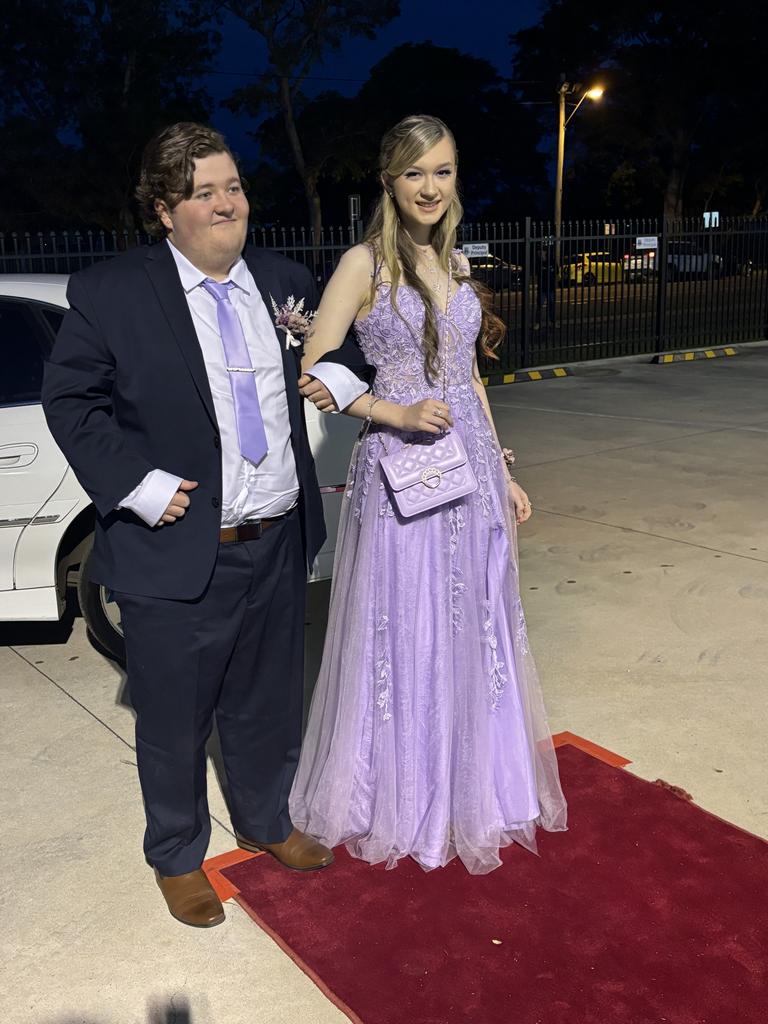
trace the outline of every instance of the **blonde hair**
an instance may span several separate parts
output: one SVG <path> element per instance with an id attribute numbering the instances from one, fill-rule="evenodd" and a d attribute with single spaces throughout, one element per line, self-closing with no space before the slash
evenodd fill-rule
<path id="1" fill-rule="evenodd" d="M 399 210 L 390 184 L 444 138 L 450 139 L 457 157 L 457 148 L 453 134 L 442 120 L 428 115 L 412 115 L 402 120 L 384 135 L 380 146 L 379 169 L 383 187 L 363 239 L 373 250 L 376 262 L 386 268 L 391 285 L 390 302 L 397 313 L 397 291 L 401 282 L 410 286 L 419 294 L 425 310 L 424 339 L 425 372 L 428 379 L 433 380 L 439 368 L 439 337 L 433 294 L 417 272 L 419 250 L 407 231 L 402 228 Z M 436 254 L 439 267 L 447 273 L 450 265 L 457 282 L 468 281 L 476 291 L 483 307 L 483 320 L 480 335 L 483 354 L 496 358 L 495 353 L 506 327 L 490 308 L 490 292 L 463 273 L 453 256 L 457 230 L 463 216 L 463 209 L 459 196 L 457 187 L 446 211 L 431 231 L 430 244 Z"/>

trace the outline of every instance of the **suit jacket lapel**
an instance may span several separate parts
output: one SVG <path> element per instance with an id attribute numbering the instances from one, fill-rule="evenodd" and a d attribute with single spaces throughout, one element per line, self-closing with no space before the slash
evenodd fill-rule
<path id="1" fill-rule="evenodd" d="M 186 362 L 197 390 L 213 423 L 217 422 L 204 360 L 185 295 L 172 254 L 165 242 L 149 247 L 145 267 L 175 339 Z"/>
<path id="2" fill-rule="evenodd" d="M 298 438 L 302 429 L 301 408 L 301 399 L 297 386 L 300 365 L 297 359 L 294 349 L 285 347 L 285 336 L 274 327 L 274 332 L 281 352 L 292 437 Z M 244 257 L 272 321 L 273 319 L 272 298 L 280 305 L 285 299 L 279 275 L 272 267 L 266 266 L 259 258 L 258 250 L 248 246 L 244 253 Z"/>

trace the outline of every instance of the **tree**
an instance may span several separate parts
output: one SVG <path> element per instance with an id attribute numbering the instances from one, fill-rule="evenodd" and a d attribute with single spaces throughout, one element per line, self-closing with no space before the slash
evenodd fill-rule
<path id="1" fill-rule="evenodd" d="M 552 97 L 561 71 L 572 81 L 588 82 L 600 74 L 610 79 L 603 110 L 579 117 L 577 145 L 569 150 L 593 182 L 600 173 L 604 197 L 631 182 L 651 184 L 666 217 L 681 217 L 687 196 L 702 194 L 702 181 L 730 180 L 731 171 L 721 170 L 723 154 L 739 148 L 740 111 L 746 107 L 746 97 L 766 96 L 766 85 L 759 79 L 768 11 L 758 0 L 736 0 L 725 7 L 714 0 L 703 0 L 692 6 L 685 0 L 660 3 L 593 0 L 586 17 L 584 5 L 573 0 L 549 0 L 538 25 L 515 34 L 514 76 L 551 83 Z"/>
<path id="2" fill-rule="evenodd" d="M 515 210 L 521 216 L 535 208 L 545 179 L 544 159 L 537 149 L 541 130 L 528 108 L 517 103 L 494 67 L 485 60 L 430 43 L 400 45 L 376 64 L 356 97 L 348 98 L 328 92 L 301 106 L 296 115 L 297 128 L 302 139 L 306 164 L 318 186 L 323 186 L 324 208 L 330 206 L 338 223 L 344 220 L 347 193 L 360 192 L 365 206 L 380 192 L 377 167 L 380 141 L 384 132 L 408 114 L 424 112 L 443 118 L 455 134 L 460 153 L 459 172 L 469 217 L 510 217 Z M 264 156 L 277 167 L 290 158 L 287 141 L 274 118 L 264 121 L 254 136 Z M 284 182 L 274 181 L 278 193 L 272 198 L 284 209 L 291 207 Z"/>
<path id="3" fill-rule="evenodd" d="M 542 132 L 530 109 L 519 103 L 493 65 L 484 59 L 427 42 L 418 44 L 404 44 L 394 49 L 376 65 L 356 98 L 358 121 L 368 127 L 369 145 L 366 171 L 377 189 L 376 163 L 381 135 L 405 116 L 416 113 L 428 113 L 443 119 L 456 137 L 459 154 L 459 174 L 468 215 L 509 217 L 511 211 L 530 212 L 537 204 L 537 194 L 545 179 L 545 161 L 537 149 Z"/>
<path id="4" fill-rule="evenodd" d="M 345 194 L 355 188 L 366 149 L 367 134 L 356 118 L 357 107 L 354 100 L 329 90 L 295 108 L 296 129 L 301 141 L 306 173 L 322 200 L 322 211 L 325 223 L 335 224 L 343 222 L 346 216 L 343 202 L 336 202 L 339 191 Z M 268 219 L 295 222 L 296 211 L 305 209 L 306 195 L 302 181 L 298 175 L 285 175 L 284 167 L 293 165 L 292 152 L 280 112 L 264 120 L 252 136 L 257 142 L 263 159 L 254 172 L 248 174 L 253 205 Z"/>
<path id="5" fill-rule="evenodd" d="M 0 109 L 7 152 L 13 153 L 15 180 L 20 176 L 27 217 L 44 208 L 48 221 L 88 223 L 106 228 L 134 227 L 132 192 L 142 147 L 153 131 L 174 120 L 205 118 L 209 101 L 196 83 L 210 61 L 218 40 L 215 32 L 188 22 L 186 5 L 168 0 L 6 0 L 2 13 L 0 49 Z M 11 171 L 7 163 L 0 179 L 8 182 Z M 7 219 L 19 211 L 2 210 Z"/>
<path id="6" fill-rule="evenodd" d="M 249 86 L 234 92 L 229 106 L 257 117 L 266 107 L 279 110 L 294 165 L 302 183 L 315 238 L 319 240 L 322 224 L 322 212 L 316 165 L 307 159 L 297 122 L 297 111 L 305 102 L 300 89 L 309 72 L 330 52 L 338 50 L 345 39 L 351 36 L 375 37 L 375 30 L 399 14 L 399 0 L 256 0 L 228 0 L 226 7 L 263 38 L 267 47 L 270 74 L 263 85 Z"/>
<path id="7" fill-rule="evenodd" d="M 93 206 L 93 216 L 101 220 L 113 217 L 116 210 L 120 225 L 132 226 L 132 196 L 141 152 L 150 135 L 167 124 L 180 120 L 207 120 L 210 101 L 199 84 L 201 75 L 209 65 L 219 40 L 215 32 L 189 24 L 184 4 L 170 0 L 97 0 L 92 5 L 89 40 L 79 71 L 82 85 L 82 100 L 77 109 L 77 132 L 82 145 L 78 174 L 97 189 L 98 176 L 106 170 L 108 183 Z M 93 89 L 95 75 L 99 85 Z"/>

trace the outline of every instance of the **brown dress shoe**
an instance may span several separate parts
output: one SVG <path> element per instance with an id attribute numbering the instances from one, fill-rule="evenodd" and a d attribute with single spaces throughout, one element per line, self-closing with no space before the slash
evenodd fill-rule
<path id="1" fill-rule="evenodd" d="M 307 835 L 294 828 L 286 840 L 276 843 L 259 843 L 246 838 L 236 833 L 238 847 L 253 852 L 267 852 L 283 865 L 294 870 L 307 871 L 322 869 L 334 862 L 334 855 L 332 851 Z"/>
<path id="2" fill-rule="evenodd" d="M 178 876 L 162 876 L 155 867 L 155 876 L 159 887 L 166 901 L 171 915 L 182 923 L 195 927 L 204 928 L 220 924 L 226 919 L 222 904 L 202 869 L 198 869 Z"/>

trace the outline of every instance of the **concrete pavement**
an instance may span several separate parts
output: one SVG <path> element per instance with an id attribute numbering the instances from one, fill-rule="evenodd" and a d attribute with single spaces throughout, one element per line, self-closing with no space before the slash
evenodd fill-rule
<path id="1" fill-rule="evenodd" d="M 661 366 L 632 362 L 585 364 L 567 379 L 513 385 L 489 391 L 502 441 L 518 451 L 517 475 L 534 500 L 535 517 L 520 533 L 522 592 L 553 731 L 570 730 L 632 759 L 630 771 L 683 786 L 700 805 L 760 835 L 768 836 L 768 796 L 763 762 L 766 728 L 764 691 L 768 642 L 768 543 L 765 526 L 768 452 L 768 346 L 745 346 L 737 357 Z M 123 699 L 123 674 L 90 646 L 78 617 L 60 626 L 0 626 L 0 754 L 3 875 L 0 1003 L 3 1018 L 18 1024 L 259 1024 L 326 1024 L 346 1020 L 273 942 L 232 904 L 225 925 L 207 932 L 185 928 L 170 919 L 141 856 L 142 814 L 132 746 L 132 714 Z M 212 856 L 235 846 L 216 776 L 211 770 Z M 310 643 L 314 657 L 322 628 L 323 592 L 317 590 L 311 603 Z"/>

